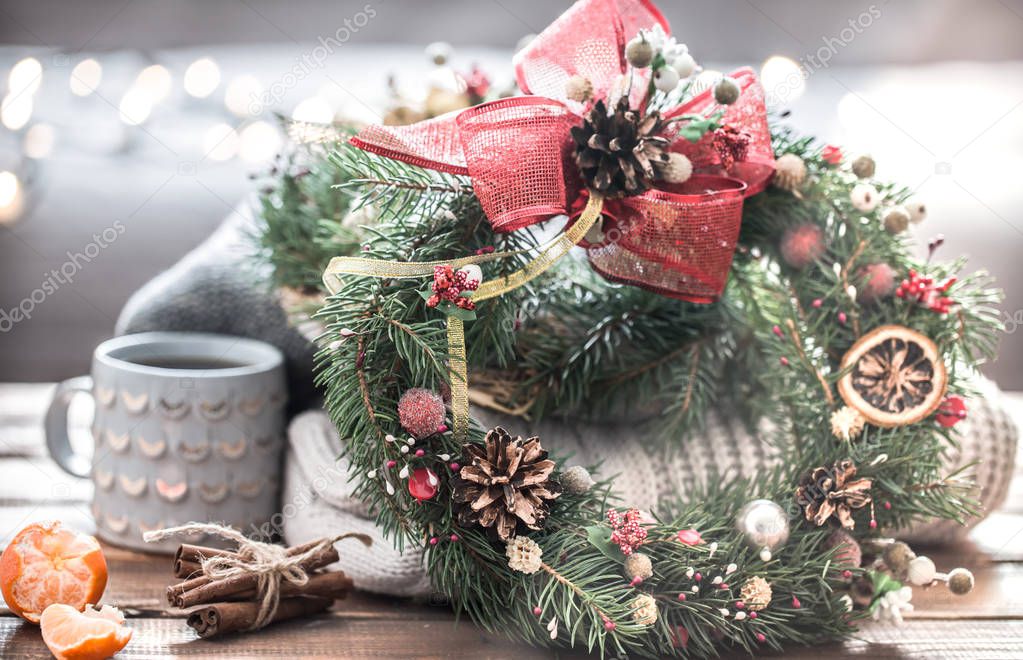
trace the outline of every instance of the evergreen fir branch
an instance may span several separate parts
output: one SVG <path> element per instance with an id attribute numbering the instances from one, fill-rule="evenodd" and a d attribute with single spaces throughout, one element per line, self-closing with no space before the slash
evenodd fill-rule
<path id="1" fill-rule="evenodd" d="M 420 218 L 434 217 L 445 210 L 454 198 L 472 196 L 472 187 L 467 177 L 449 174 L 411 165 L 377 155 L 346 143 L 338 147 L 330 156 L 330 162 L 344 174 L 346 180 L 339 188 L 357 191 L 358 195 L 355 208 L 372 208 L 382 221 L 413 222 Z"/>

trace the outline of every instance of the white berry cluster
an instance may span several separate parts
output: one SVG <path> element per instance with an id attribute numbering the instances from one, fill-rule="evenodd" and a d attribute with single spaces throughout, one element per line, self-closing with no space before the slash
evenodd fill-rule
<path id="1" fill-rule="evenodd" d="M 650 30 L 643 30 L 627 44 L 625 54 L 629 64 L 637 68 L 653 67 L 653 81 L 658 90 L 667 93 L 675 89 L 681 80 L 690 76 L 696 71 L 697 66 L 686 45 L 677 42 L 675 38 L 666 34 L 660 25 L 656 25 Z"/>

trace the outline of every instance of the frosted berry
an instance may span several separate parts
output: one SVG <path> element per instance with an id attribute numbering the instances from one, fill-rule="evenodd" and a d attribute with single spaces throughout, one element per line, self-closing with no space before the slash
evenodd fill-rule
<path id="1" fill-rule="evenodd" d="M 896 274 L 893 268 L 886 263 L 880 262 L 864 266 L 859 272 L 860 280 L 857 289 L 859 302 L 863 304 L 869 304 L 891 295 L 896 287 Z"/>
<path id="2" fill-rule="evenodd" d="M 398 404 L 399 420 L 403 428 L 417 438 L 423 438 L 434 434 L 445 421 L 445 409 L 443 400 L 438 394 L 423 388 L 414 388 L 405 392 L 401 397 Z"/>
<path id="3" fill-rule="evenodd" d="M 821 257 L 825 251 L 825 244 L 823 232 L 816 224 L 807 223 L 793 227 L 787 230 L 782 237 L 780 245 L 780 250 L 783 261 L 788 265 L 794 268 L 801 269 L 809 265 Z"/>

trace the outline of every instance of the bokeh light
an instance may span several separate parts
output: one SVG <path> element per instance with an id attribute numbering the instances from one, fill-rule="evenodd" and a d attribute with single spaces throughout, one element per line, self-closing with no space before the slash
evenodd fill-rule
<path id="1" fill-rule="evenodd" d="M 263 93 L 263 87 L 260 81 L 253 75 L 243 75 L 233 79 L 228 85 L 225 94 L 225 105 L 231 113 L 239 117 L 256 116 L 262 112 L 260 100 Z"/>
<path id="2" fill-rule="evenodd" d="M 14 131 L 19 130 L 27 124 L 31 117 L 33 110 L 33 98 L 31 94 L 10 92 L 0 103 L 0 123 L 10 130 Z"/>
<path id="3" fill-rule="evenodd" d="M 245 127 L 240 133 L 239 156 L 243 161 L 252 164 L 257 164 L 267 162 L 276 155 L 282 144 L 282 138 L 276 127 L 265 121 L 256 121 Z"/>
<path id="4" fill-rule="evenodd" d="M 211 58 L 200 58 L 189 65 L 184 75 L 184 89 L 190 95 L 197 98 L 206 98 L 219 86 L 221 76 L 219 68 Z"/>
<path id="5" fill-rule="evenodd" d="M 806 79 L 800 66 L 797 62 L 788 57 L 778 55 L 768 58 L 764 63 L 761 70 L 761 82 L 765 90 L 769 102 L 773 104 L 788 104 L 802 96 L 806 88 Z"/>
<path id="6" fill-rule="evenodd" d="M 42 67 L 39 61 L 33 57 L 26 57 L 17 62 L 11 70 L 8 79 L 8 87 L 11 95 L 32 95 L 39 89 L 42 79 Z"/>
<path id="7" fill-rule="evenodd" d="M 93 93 L 99 86 L 102 79 L 102 66 L 96 59 L 88 58 L 78 63 L 72 70 L 69 81 L 70 91 L 77 96 L 84 97 Z"/>
<path id="8" fill-rule="evenodd" d="M 159 102 L 168 96 L 172 87 L 172 78 L 170 73 L 166 67 L 158 64 L 153 64 L 143 69 L 138 75 L 135 82 L 135 87 L 147 96 L 152 104 Z"/>
<path id="9" fill-rule="evenodd" d="M 133 87 L 123 96 L 119 105 L 120 117 L 121 121 L 129 125 L 138 125 L 144 123 L 149 117 L 152 111 L 153 103 L 147 91 L 141 88 Z"/>
<path id="10" fill-rule="evenodd" d="M 48 157 L 52 152 L 55 144 L 56 134 L 54 127 L 52 125 L 44 123 L 38 123 L 29 128 L 24 137 L 24 152 L 29 158 L 40 159 Z"/>
<path id="11" fill-rule="evenodd" d="M 331 122 L 334 116 L 334 112 L 328 101 L 318 96 L 305 99 L 298 104 L 293 111 L 292 118 L 298 121 L 326 124 Z"/>
<path id="12" fill-rule="evenodd" d="M 240 138 L 234 128 L 225 123 L 218 123 L 209 128 L 204 134 L 202 146 L 204 157 L 216 161 L 227 161 L 236 155 L 239 149 Z"/>

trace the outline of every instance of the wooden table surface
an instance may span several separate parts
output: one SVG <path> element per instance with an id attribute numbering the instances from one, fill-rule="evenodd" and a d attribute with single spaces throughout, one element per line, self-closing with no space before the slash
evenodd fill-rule
<path id="1" fill-rule="evenodd" d="M 170 577 L 170 559 L 105 546 L 110 576 L 104 600 L 124 609 L 135 636 L 118 658 L 209 657 L 238 658 L 287 656 L 301 658 L 373 657 L 392 658 L 552 658 L 552 653 L 526 648 L 480 632 L 467 622 L 457 623 L 449 609 L 359 593 L 339 602 L 332 612 L 303 621 L 282 623 L 255 634 L 200 641 L 185 624 L 182 613 L 168 609 L 162 592 Z M 902 628 L 868 623 L 856 639 L 823 647 L 791 650 L 785 657 L 958 658 L 1023 658 L 1023 480 L 1017 476 L 1006 505 L 975 528 L 968 538 L 954 546 L 927 551 L 941 569 L 964 565 L 975 573 L 978 586 L 967 597 L 952 597 L 945 588 L 915 589 L 915 608 Z M 92 484 L 64 474 L 46 454 L 40 422 L 53 387 L 45 385 L 0 384 L 0 548 L 28 522 L 55 518 L 88 532 L 95 530 L 88 507 Z M 38 630 L 2 608 L 0 612 L 0 658 L 48 657 Z M 87 412 L 79 411 L 80 439 L 87 442 Z M 1023 417 L 1023 395 L 1014 396 L 1017 420 Z"/>

